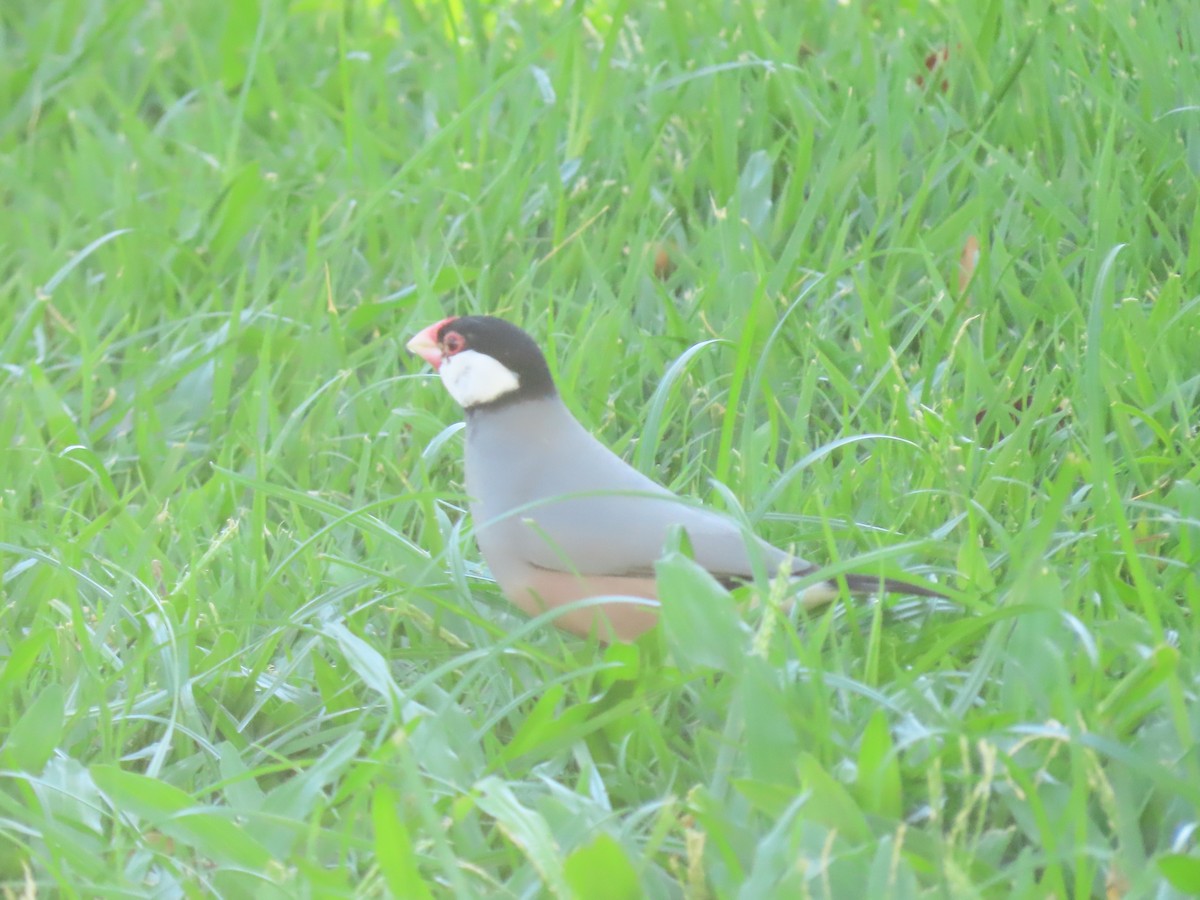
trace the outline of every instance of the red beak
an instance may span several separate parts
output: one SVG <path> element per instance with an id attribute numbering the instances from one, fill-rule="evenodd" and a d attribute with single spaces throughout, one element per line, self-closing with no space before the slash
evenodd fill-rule
<path id="1" fill-rule="evenodd" d="M 407 343 L 406 348 L 411 352 L 420 356 L 437 371 L 444 359 L 437 339 L 438 331 L 446 324 L 453 321 L 458 317 L 449 317 L 429 326 L 418 333 Z"/>

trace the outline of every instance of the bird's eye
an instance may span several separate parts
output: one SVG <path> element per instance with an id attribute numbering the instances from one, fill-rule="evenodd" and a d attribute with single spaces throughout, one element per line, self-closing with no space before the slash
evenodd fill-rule
<path id="1" fill-rule="evenodd" d="M 467 344 L 465 339 L 458 333 L 452 331 L 445 335 L 442 341 L 443 350 L 448 357 L 458 353 L 466 348 Z"/>

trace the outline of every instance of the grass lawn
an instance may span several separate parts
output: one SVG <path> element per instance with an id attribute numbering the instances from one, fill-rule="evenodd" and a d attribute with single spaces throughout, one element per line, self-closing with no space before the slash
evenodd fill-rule
<path id="1" fill-rule="evenodd" d="M 769 898 L 1181 897 L 1200 888 L 1200 4 L 1180 2 L 788 3 L 525 3 L 293 0 L 4 0 L 0 12 L 0 878 L 4 896 Z M 620 454 L 674 488 L 745 517 L 763 536 L 841 571 L 906 572 L 944 584 L 952 601 L 844 602 L 792 624 L 770 602 L 744 614 L 679 558 L 662 572 L 668 622 L 633 645 L 598 646 L 514 613 L 486 576 L 463 508 L 460 411 L 404 343 L 421 325 L 464 311 L 505 315 L 543 343 L 568 406 Z"/>

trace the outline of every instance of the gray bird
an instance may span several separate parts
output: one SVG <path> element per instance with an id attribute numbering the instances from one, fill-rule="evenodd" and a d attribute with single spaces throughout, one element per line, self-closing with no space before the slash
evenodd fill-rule
<path id="1" fill-rule="evenodd" d="M 527 333 L 502 319 L 484 316 L 449 317 L 422 330 L 406 346 L 434 367 L 449 393 L 466 411 L 465 481 L 480 551 L 506 597 L 530 616 L 588 597 L 656 598 L 654 567 L 674 526 L 680 526 L 689 538 L 695 561 L 726 586 L 753 580 L 756 561 L 762 571 L 774 576 L 785 563 L 795 577 L 811 575 L 818 567 L 749 535 L 729 517 L 685 500 L 631 467 L 597 440 L 576 419 L 559 398 L 543 353 Z M 633 640 L 657 622 L 655 606 L 617 601 L 567 611 L 555 620 L 558 626 L 579 635 L 595 634 L 602 640 Z M 891 579 L 852 574 L 842 576 L 852 593 L 869 593 L 880 590 L 931 597 L 945 596 L 931 588 Z M 831 581 L 809 585 L 797 600 L 805 609 L 820 606 L 838 596 L 837 584 Z"/>

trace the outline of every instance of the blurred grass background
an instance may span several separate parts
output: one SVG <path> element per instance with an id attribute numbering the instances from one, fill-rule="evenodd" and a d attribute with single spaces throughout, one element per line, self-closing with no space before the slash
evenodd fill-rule
<path id="1" fill-rule="evenodd" d="M 1172 897 L 1200 891 L 1197 673 L 1200 539 L 1200 9 L 1184 3 L 662 3 L 612 3 L 8 0 L 0 23 L 0 881 L 19 896 Z M 852 559 L 937 579 L 955 593 L 951 607 L 899 602 L 846 606 L 795 628 L 752 614 L 745 630 L 701 613 L 727 608 L 677 560 L 670 623 L 635 646 L 597 647 L 513 614 L 485 576 L 464 519 L 457 408 L 402 344 L 420 325 L 463 311 L 506 315 L 542 341 L 568 405 L 618 452 L 677 489 L 743 512 L 765 537 L 842 568 Z"/>

